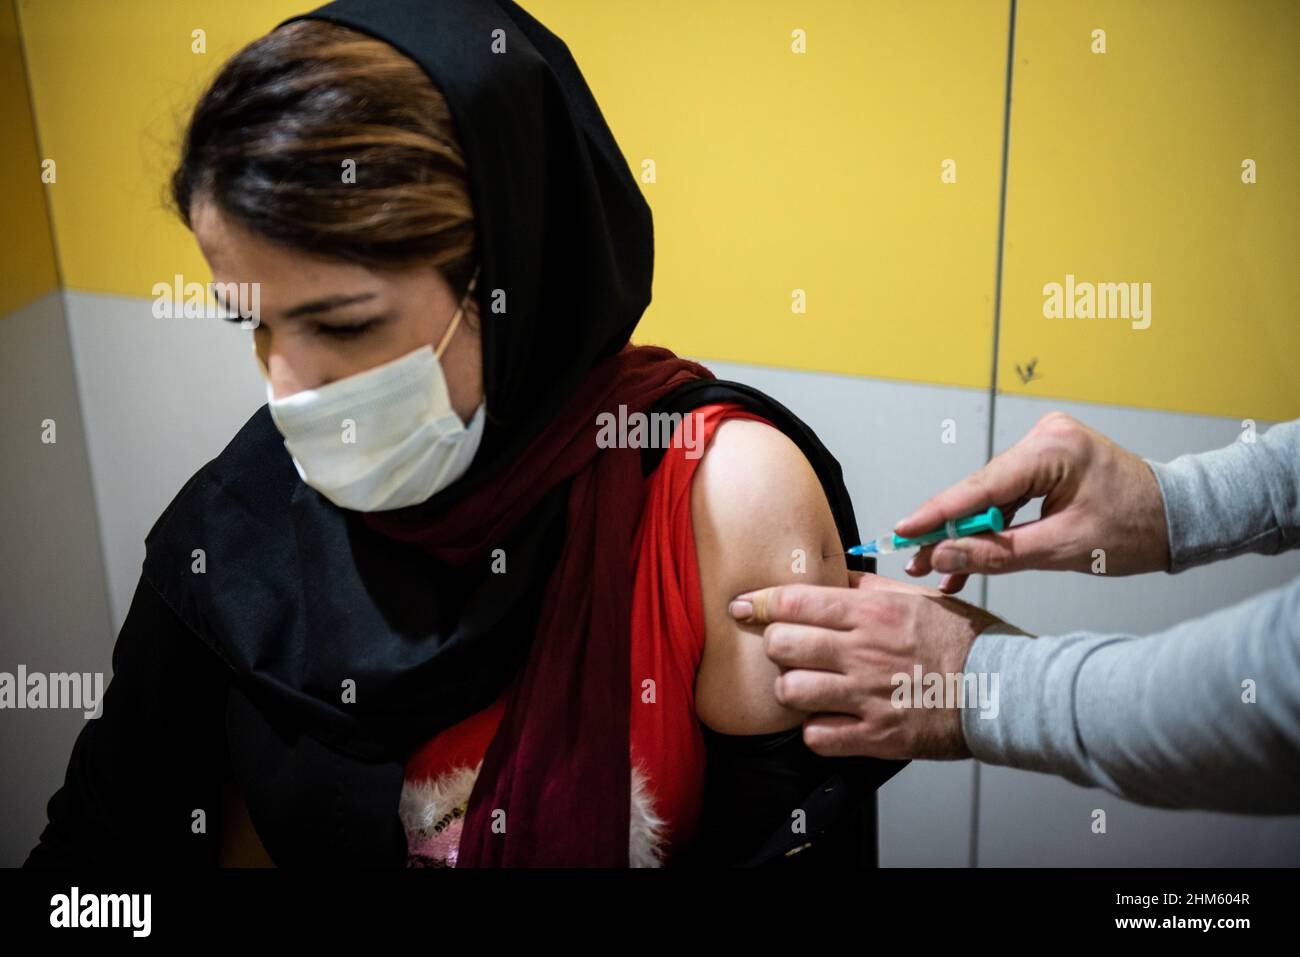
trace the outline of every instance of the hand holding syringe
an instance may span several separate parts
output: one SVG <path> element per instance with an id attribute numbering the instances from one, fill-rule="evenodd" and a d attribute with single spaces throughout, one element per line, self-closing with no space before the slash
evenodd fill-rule
<path id="1" fill-rule="evenodd" d="M 1150 464 L 1097 431 L 1062 413 L 1043 416 L 1024 438 L 963 480 L 928 500 L 894 528 L 901 536 L 928 534 L 947 519 L 1000 505 L 1006 526 L 1003 532 L 941 540 L 916 552 L 904 570 L 914 578 L 937 572 L 944 575 L 938 590 L 951 595 L 960 590 L 971 573 L 1002 574 L 1033 569 L 1093 573 L 1099 548 L 1107 553 L 1107 575 L 1129 575 L 1170 569 L 1169 534 L 1162 491 Z M 1040 518 L 1010 526 L 1018 508 L 1041 497 Z"/>

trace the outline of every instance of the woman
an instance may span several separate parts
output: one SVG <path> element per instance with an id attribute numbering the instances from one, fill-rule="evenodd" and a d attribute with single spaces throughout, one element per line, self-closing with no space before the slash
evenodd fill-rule
<path id="1" fill-rule="evenodd" d="M 260 283 L 253 347 L 267 381 L 267 401 L 222 453 L 188 482 L 151 530 L 140 584 L 118 642 L 103 715 L 81 735 L 31 864 L 143 857 L 181 863 L 475 866 L 711 863 L 856 854 L 843 837 L 874 823 L 870 792 L 897 764 L 817 758 L 801 744 L 801 716 L 778 703 L 761 640 L 725 614 L 732 594 L 779 580 L 845 583 L 844 546 L 857 534 L 836 465 L 805 426 L 772 400 L 660 349 L 626 344 L 649 299 L 653 254 L 650 213 L 582 77 L 560 41 L 513 3 L 342 0 L 284 24 L 231 59 L 194 110 L 172 192 L 218 283 Z M 646 417 L 675 426 L 669 448 L 607 426 Z"/>

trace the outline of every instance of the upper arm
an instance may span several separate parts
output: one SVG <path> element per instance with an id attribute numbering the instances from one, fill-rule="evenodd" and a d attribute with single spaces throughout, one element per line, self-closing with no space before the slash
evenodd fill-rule
<path id="1" fill-rule="evenodd" d="M 748 419 L 728 419 L 718 426 L 693 479 L 691 510 L 704 606 L 705 646 L 697 676 L 695 698 L 698 717 L 708 727 L 725 734 L 761 734 L 790 728 L 802 722 L 804 713 L 783 707 L 774 696 L 774 684 L 780 670 L 765 656 L 761 627 L 739 623 L 727 613 L 730 600 L 741 592 L 783 583 L 848 585 L 845 557 L 823 558 L 842 549 L 829 504 L 814 470 L 795 444 L 774 426 Z"/>

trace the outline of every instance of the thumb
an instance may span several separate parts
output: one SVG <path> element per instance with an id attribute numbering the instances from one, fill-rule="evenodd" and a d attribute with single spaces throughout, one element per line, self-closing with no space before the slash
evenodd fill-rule
<path id="1" fill-rule="evenodd" d="M 990 533 L 942 542 L 935 545 L 930 560 L 932 569 L 944 573 L 965 573 L 998 574 L 1024 570 L 1061 568 L 1060 560 L 1061 522 L 1054 516 L 1013 527 L 1001 533 Z"/>

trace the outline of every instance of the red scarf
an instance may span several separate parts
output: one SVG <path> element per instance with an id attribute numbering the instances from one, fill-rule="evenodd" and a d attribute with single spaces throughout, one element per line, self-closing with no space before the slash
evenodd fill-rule
<path id="1" fill-rule="evenodd" d="M 578 391 L 507 470 L 460 501 L 444 515 L 419 528 L 386 520 L 382 512 L 366 514 L 365 521 L 379 532 L 417 545 L 448 565 L 484 560 L 552 487 L 571 478 L 563 551 L 548 582 L 528 660 L 513 689 L 473 790 L 459 850 L 458 866 L 627 866 L 630 795 L 629 720 L 630 623 L 632 599 L 631 547 L 646 496 L 639 448 L 599 448 L 597 415 L 647 412 L 663 395 L 696 378 L 714 378 L 709 370 L 661 348 L 628 346 L 594 366 Z"/>

